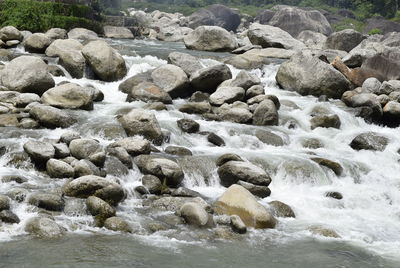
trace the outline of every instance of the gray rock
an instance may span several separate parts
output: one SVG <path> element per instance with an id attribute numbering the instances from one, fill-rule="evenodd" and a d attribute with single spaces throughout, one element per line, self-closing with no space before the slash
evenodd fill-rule
<path id="1" fill-rule="evenodd" d="M 232 78 L 232 74 L 228 66 L 224 64 L 220 64 L 201 69 L 192 74 L 190 81 L 191 85 L 196 90 L 209 93 L 213 93 L 220 83 L 224 81 Z"/>
<path id="2" fill-rule="evenodd" d="M 48 210 L 53 211 L 62 211 L 64 207 L 64 199 L 60 195 L 48 193 L 35 193 L 31 195 L 30 195 L 28 200 L 29 204 Z"/>
<path id="3" fill-rule="evenodd" d="M 66 39 L 68 38 L 67 33 L 68 32 L 64 29 L 58 28 L 50 28 L 45 34 L 47 37 L 53 40 L 62 39 Z"/>
<path id="4" fill-rule="evenodd" d="M 46 170 L 48 175 L 53 178 L 73 178 L 74 176 L 74 168 L 68 164 L 63 161 L 54 159 L 51 159 L 47 161 L 46 166 Z"/>
<path id="5" fill-rule="evenodd" d="M 209 215 L 203 206 L 202 206 L 197 203 L 193 202 L 189 202 L 187 203 L 186 203 L 181 207 L 179 211 L 181 216 L 183 217 L 188 224 L 200 227 L 206 226 L 209 220 Z"/>
<path id="6" fill-rule="evenodd" d="M 106 158 L 104 165 L 104 171 L 105 171 L 107 175 L 112 175 L 118 177 L 122 176 L 126 176 L 129 172 L 128 168 L 117 158 L 112 156 L 110 156 Z"/>
<path id="7" fill-rule="evenodd" d="M 82 28 L 72 28 L 68 33 L 68 38 L 71 39 L 81 40 L 86 41 L 98 39 L 98 35 L 94 32 L 90 30 Z"/>
<path id="8" fill-rule="evenodd" d="M 217 106 L 221 105 L 225 103 L 232 103 L 239 100 L 239 101 L 244 99 L 245 94 L 245 90 L 241 87 L 232 87 L 225 86 L 217 88 L 217 89 L 214 93 L 210 95 L 210 103 Z"/>
<path id="9" fill-rule="evenodd" d="M 152 70 L 151 71 L 143 72 L 135 75 L 127 79 L 120 84 L 118 89 L 123 92 L 127 94 L 129 94 L 135 86 L 145 82 L 152 82 L 152 80 L 151 76 Z"/>
<path id="10" fill-rule="evenodd" d="M 81 138 L 80 133 L 77 133 L 79 132 L 69 130 L 69 131 L 64 132 L 60 137 L 60 142 L 62 142 L 68 145 L 69 145 L 71 141 L 75 139 L 79 139 Z"/>
<path id="11" fill-rule="evenodd" d="M 314 129 L 319 127 L 326 128 L 335 128 L 340 129 L 341 123 L 340 118 L 338 117 L 339 116 L 335 114 L 333 115 L 317 115 L 313 117 L 312 118 L 310 121 L 311 125 L 311 129 Z"/>
<path id="12" fill-rule="evenodd" d="M 166 91 L 172 98 L 185 97 L 189 96 L 191 94 L 188 90 L 188 85 L 189 81 L 187 76 L 185 72 L 179 67 L 171 64 L 166 64 L 168 65 L 163 65 L 157 68 L 151 73 L 151 77 L 155 85 L 156 85 Z"/>
<path id="13" fill-rule="evenodd" d="M 64 158 L 69 156 L 70 155 L 70 151 L 67 145 L 63 143 L 56 143 L 58 144 L 53 144 L 53 146 L 55 150 L 55 158 Z"/>
<path id="14" fill-rule="evenodd" d="M 70 126 L 76 122 L 76 120 L 71 116 L 67 113 L 57 108 L 45 105 L 35 105 L 35 106 L 31 108 L 30 112 L 29 112 L 32 117 L 38 121 L 39 121 L 40 125 L 50 128 L 58 128 L 56 127 L 66 128 Z"/>
<path id="15" fill-rule="evenodd" d="M 219 147 L 224 146 L 225 146 L 225 141 L 221 137 L 216 134 L 212 132 L 208 134 L 207 137 L 208 142 L 209 142 Z"/>
<path id="16" fill-rule="evenodd" d="M 87 208 L 91 215 L 95 216 L 100 215 L 101 217 L 108 218 L 114 216 L 115 216 L 116 212 L 117 211 L 106 202 L 99 198 L 94 196 L 89 196 L 86 201 Z"/>
<path id="17" fill-rule="evenodd" d="M 224 154 L 219 157 L 218 158 L 216 161 L 216 166 L 219 167 L 226 163 L 230 161 L 243 161 L 241 157 L 238 155 L 231 153 L 227 153 L 229 154 Z"/>
<path id="18" fill-rule="evenodd" d="M 99 143 L 98 141 L 91 139 L 75 139 L 70 142 L 69 147 L 72 156 L 78 159 L 86 159 L 90 157 L 91 155 L 102 151 L 102 147 Z"/>
<path id="19" fill-rule="evenodd" d="M 127 28 L 126 27 L 110 26 L 109 27 L 108 25 L 103 27 L 104 32 L 104 36 L 108 38 L 128 39 L 133 39 L 134 37 L 133 33 Z"/>
<path id="20" fill-rule="evenodd" d="M 139 136 L 135 136 L 133 137 L 129 137 L 115 142 L 111 144 L 110 145 L 111 148 L 117 147 L 121 147 L 125 149 L 130 155 L 135 156 L 142 154 L 149 154 L 151 149 L 150 146 L 150 142 L 147 140 Z"/>
<path id="21" fill-rule="evenodd" d="M 267 173 L 263 169 L 248 162 L 240 161 L 229 161 L 218 168 L 218 173 L 220 180 L 222 186 L 228 187 L 238 182 L 239 180 L 262 186 L 267 186 L 271 183 L 271 179 Z"/>
<path id="22" fill-rule="evenodd" d="M 108 179 L 97 176 L 91 175 L 83 176 L 68 182 L 63 186 L 63 191 L 65 195 L 75 197 L 82 198 L 86 198 L 92 195 L 96 195 L 96 193 L 105 188 L 111 186 L 122 190 L 121 186 L 112 181 Z"/>
<path id="23" fill-rule="evenodd" d="M 279 201 L 270 201 L 269 204 L 271 208 L 272 212 L 275 217 L 288 217 L 295 218 L 295 214 L 289 205 Z"/>
<path id="24" fill-rule="evenodd" d="M 195 57 L 189 54 L 178 52 L 173 52 L 168 55 L 168 62 L 181 68 L 189 77 L 198 70 L 202 69 L 203 67 L 199 60 Z"/>
<path id="25" fill-rule="evenodd" d="M 254 112 L 253 117 L 253 124 L 262 126 L 263 125 L 278 125 L 279 117 L 275 104 L 272 100 L 263 100 L 257 107 Z"/>
<path id="26" fill-rule="evenodd" d="M 53 220 L 47 217 L 42 217 L 38 216 L 40 217 L 34 217 L 28 220 L 25 226 L 25 231 L 35 236 L 42 238 L 57 238 L 65 234 L 65 229 L 59 225 Z"/>
<path id="27" fill-rule="evenodd" d="M 44 53 L 47 48 L 51 43 L 52 41 L 46 34 L 40 33 L 35 33 L 26 38 L 23 43 L 26 51 L 32 53 Z"/>
<path id="28" fill-rule="evenodd" d="M 160 194 L 162 189 L 162 184 L 161 180 L 157 177 L 153 175 L 144 175 L 142 178 L 142 183 L 145 188 L 152 194 Z"/>
<path id="29" fill-rule="evenodd" d="M 10 209 L 10 201 L 9 197 L 8 197 L 4 195 L 0 195 L 0 211 L 6 210 Z"/>
<path id="30" fill-rule="evenodd" d="M 93 100 L 92 91 L 90 88 L 86 88 L 74 83 L 67 83 L 62 85 L 57 86 L 46 91 L 41 97 L 42 103 L 48 105 L 63 109 L 76 109 L 93 110 Z"/>
<path id="31" fill-rule="evenodd" d="M 74 176 L 77 177 L 92 175 L 99 176 L 101 175 L 99 168 L 93 163 L 91 161 L 84 159 L 82 159 L 82 160 L 71 163 L 74 169 Z"/>
<path id="32" fill-rule="evenodd" d="M 21 93 L 23 94 L 19 94 L 16 99 L 16 103 L 15 103 L 17 107 L 21 107 L 21 108 L 25 107 L 29 104 L 35 102 L 40 102 L 40 96 L 36 94 L 32 93 Z"/>
<path id="33" fill-rule="evenodd" d="M 211 105 L 207 102 L 189 102 L 180 106 L 179 111 L 190 114 L 202 114 L 209 113 L 213 110 L 212 109 Z"/>
<path id="34" fill-rule="evenodd" d="M 379 95 L 384 94 L 389 95 L 393 92 L 400 92 L 400 81 L 398 80 L 392 80 L 388 81 L 384 81 L 381 85 L 381 86 L 377 92 L 372 92 Z"/>
<path id="35" fill-rule="evenodd" d="M 349 52 L 363 41 L 366 37 L 362 34 L 352 29 L 347 29 L 331 34 L 327 39 L 325 45 L 326 48 L 331 49 L 343 50 L 344 51 Z"/>
<path id="36" fill-rule="evenodd" d="M 319 157 L 312 157 L 311 160 L 317 163 L 322 166 L 326 167 L 332 170 L 337 176 L 341 176 L 343 172 L 343 167 L 337 162 L 327 159 Z"/>
<path id="37" fill-rule="evenodd" d="M 308 30 L 307 30 L 300 32 L 297 37 L 298 40 L 304 43 L 307 47 L 317 49 L 321 49 L 323 48 L 327 38 L 324 34 Z"/>
<path id="38" fill-rule="evenodd" d="M 381 151 L 385 150 L 386 147 L 389 141 L 389 139 L 385 137 L 373 132 L 368 132 L 357 135 L 351 142 L 350 145 L 354 150 L 366 150 Z"/>
<path id="39" fill-rule="evenodd" d="M 179 119 L 177 122 L 178 127 L 184 132 L 189 133 L 195 133 L 199 131 L 200 127 L 200 125 L 195 121 L 191 119 Z"/>
<path id="40" fill-rule="evenodd" d="M 25 143 L 23 147 L 25 152 L 29 155 L 33 162 L 40 166 L 44 166 L 49 159 L 53 158 L 55 154 L 55 150 L 52 144 L 46 142 L 36 141 L 31 140 L 26 143 Z"/>
<path id="41" fill-rule="evenodd" d="M 169 146 L 165 148 L 164 152 L 168 154 L 180 156 L 191 156 L 192 154 L 192 152 L 188 149 L 184 147 L 178 146 Z"/>
<path id="42" fill-rule="evenodd" d="M 143 82 L 132 88 L 132 89 L 129 93 L 127 99 L 129 101 L 134 101 L 139 100 L 145 102 L 159 102 L 167 104 L 172 104 L 172 100 L 169 94 L 163 89 L 150 82 Z"/>
<path id="43" fill-rule="evenodd" d="M 17 223 L 17 225 L 20 221 L 19 217 L 11 211 L 9 210 L 4 210 L 0 212 L 0 221 L 5 222 L 3 223 L 8 223 L 12 224 Z"/>
<path id="44" fill-rule="evenodd" d="M 255 85 L 259 85 L 261 82 L 259 78 L 257 76 L 250 73 L 246 71 L 242 70 L 237 75 L 232 81 L 230 84 L 230 86 L 235 87 L 240 87 L 246 90 Z"/>
<path id="45" fill-rule="evenodd" d="M 230 224 L 232 228 L 233 231 L 239 233 L 239 234 L 243 234 L 247 232 L 247 228 L 243 221 L 241 219 L 238 215 L 232 215 L 230 218 Z"/>
<path id="46" fill-rule="evenodd" d="M 104 222 L 104 227 L 110 230 L 114 231 L 131 233 L 133 232 L 133 228 L 130 226 L 128 222 L 123 219 L 119 217 L 109 217 L 111 218 L 107 218 Z"/>
<path id="47" fill-rule="evenodd" d="M 253 116 L 251 112 L 247 109 L 243 108 L 232 108 L 228 109 L 224 109 L 220 114 L 221 118 L 223 121 L 228 121 L 236 123 L 246 124 L 251 122 Z"/>
<path id="48" fill-rule="evenodd" d="M 117 206 L 119 202 L 120 202 L 126 198 L 126 194 L 122 187 L 119 185 L 114 183 L 102 188 L 95 191 L 94 196 L 100 198 L 108 203 L 113 206 Z"/>
<path id="49" fill-rule="evenodd" d="M 373 77 L 372 77 L 365 80 L 362 86 L 362 89 L 376 94 L 379 93 L 380 89 L 380 88 L 382 84 L 379 80 Z M 386 94 L 385 92 L 384 94 Z"/>
<path id="50" fill-rule="evenodd" d="M 257 131 L 256 129 L 255 135 L 259 140 L 266 144 L 276 146 L 283 146 L 284 144 L 282 137 L 269 131 L 258 129 Z"/>
<path id="51" fill-rule="evenodd" d="M 263 186 L 257 185 L 243 181 L 240 180 L 236 183 L 241 186 L 247 190 L 255 196 L 259 197 L 260 198 L 265 198 L 271 195 L 271 191 L 268 186 Z"/>
<path id="52" fill-rule="evenodd" d="M 132 161 L 131 157 L 125 148 L 121 147 L 112 147 L 112 146 L 107 148 L 107 152 L 110 153 L 108 154 L 114 156 L 120 160 L 126 167 L 131 168 L 132 168 Z"/>
<path id="53" fill-rule="evenodd" d="M 184 41 L 185 45 L 188 49 L 200 50 L 205 51 L 231 51 L 237 48 L 238 46 L 236 39 L 229 32 L 222 28 L 217 26 L 200 26 L 184 37 Z"/>

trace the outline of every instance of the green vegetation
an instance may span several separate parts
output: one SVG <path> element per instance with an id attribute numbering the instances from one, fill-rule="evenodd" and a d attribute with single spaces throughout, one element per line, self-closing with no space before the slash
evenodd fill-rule
<path id="1" fill-rule="evenodd" d="M 380 29 L 374 28 L 376 29 L 372 29 L 367 33 L 370 35 L 383 34 L 383 31 Z"/>
<path id="2" fill-rule="evenodd" d="M 101 31 L 100 25 L 95 19 L 96 15 L 90 7 L 81 5 L 70 5 L 53 2 L 42 2 L 30 0 L 4 0 L 0 2 L 0 26 L 12 25 L 21 30 L 28 30 L 34 32 L 43 32 L 51 28 L 57 27 L 67 29 L 67 30 L 76 27 L 84 27 L 98 32 Z"/>

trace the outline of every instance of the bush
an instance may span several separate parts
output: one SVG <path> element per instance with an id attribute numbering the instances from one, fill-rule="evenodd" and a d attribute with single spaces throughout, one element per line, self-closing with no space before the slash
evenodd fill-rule
<path id="1" fill-rule="evenodd" d="M 370 35 L 378 35 L 376 34 L 380 35 L 378 34 L 383 34 L 383 31 L 381 29 L 375 28 L 376 29 L 372 29 L 367 33 Z"/>

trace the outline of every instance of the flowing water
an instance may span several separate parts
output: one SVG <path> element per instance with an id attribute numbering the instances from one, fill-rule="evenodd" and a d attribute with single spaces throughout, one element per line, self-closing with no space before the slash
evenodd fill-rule
<path id="1" fill-rule="evenodd" d="M 271 196 L 260 201 L 266 205 L 269 201 L 278 200 L 290 205 L 296 214 L 296 218 L 279 218 L 279 223 L 274 230 L 252 230 L 236 240 L 207 239 L 207 230 L 199 231 L 185 227 L 148 234 L 143 231 L 136 234 L 121 234 L 89 226 L 93 218 L 83 213 L 79 215 L 66 213 L 55 215 L 55 220 L 69 231 L 63 239 L 43 240 L 28 237 L 24 231 L 25 221 L 37 213 L 33 206 L 13 201 L 11 210 L 21 218 L 20 224 L 0 225 L 0 267 L 41 267 L 45 266 L 80 267 L 104 266 L 121 267 L 366 267 L 400 267 L 400 178 L 399 129 L 392 129 L 368 124 L 353 115 L 340 101 L 320 102 L 315 98 L 278 89 L 275 80 L 278 64 L 251 71 L 262 79 L 267 94 L 275 94 L 283 104 L 279 111 L 280 125 L 275 127 L 261 127 L 224 122 L 205 121 L 196 115 L 183 114 L 176 109 L 184 100 L 175 100 L 168 111 L 157 112 L 156 116 L 162 128 L 171 132 L 170 145 L 184 146 L 191 149 L 193 156 L 178 159 L 185 173 L 184 186 L 197 191 L 214 201 L 225 191 L 219 184 L 216 172 L 215 160 L 220 154 L 233 152 L 266 169 L 272 177 Z M 91 84 L 103 91 L 105 98 L 103 102 L 96 104 L 93 111 L 76 111 L 80 123 L 72 127 L 86 137 L 96 138 L 105 146 L 122 135 L 115 117 L 123 109 L 145 106 L 142 102 L 125 103 L 126 95 L 118 91 L 119 82 L 107 83 L 85 79 L 60 78 L 55 78 L 56 83 L 67 80 L 83 85 Z M 226 57 L 227 53 L 209 53 L 186 51 L 182 44 L 138 40 L 133 41 L 109 40 L 111 44 L 123 54 L 130 69 L 128 77 L 166 63 L 166 56 L 173 51 L 184 51 L 201 57 L 204 66 L 216 64 L 216 59 Z M 42 190 L 50 191 L 61 186 L 66 181 L 50 179 L 29 167 L 17 169 L 6 165 L 14 153 L 22 151 L 22 146 L 28 139 L 57 139 L 65 130 L 29 130 L 1 128 L 0 146 L 7 146 L 7 151 L 0 159 L 0 175 L 21 174 L 30 179 L 21 186 L 32 191 Z M 127 199 L 119 205 L 117 213 L 140 228 L 153 219 L 143 208 L 133 192 L 134 187 L 140 184 L 141 173 L 136 168 L 120 180 L 129 193 Z M 383 152 L 355 151 L 347 144 L 358 134 L 367 131 L 375 131 L 388 137 L 391 141 Z M 176 127 L 176 120 L 181 118 L 192 118 L 201 124 L 201 130 L 215 132 L 225 140 L 226 147 L 212 147 L 203 136 L 183 133 Z M 342 123 L 340 129 L 310 129 L 310 112 L 317 107 L 328 108 L 338 115 Z M 254 135 L 256 129 L 267 129 L 283 137 L 286 145 L 279 147 L 270 146 L 259 141 Z M 314 155 L 340 162 L 344 169 L 343 175 L 338 177 L 330 170 L 320 166 L 309 158 Z M 306 229 L 310 226 L 321 226 L 335 230 L 340 235 L 339 239 L 316 236 Z M 306 138 L 319 138 L 325 147 L 311 150 L 303 148 L 301 141 Z M 4 194 L 18 185 L 11 182 L 0 184 L 0 193 Z M 325 197 L 325 192 L 338 191 L 345 197 L 340 200 Z M 234 75 L 238 73 L 237 69 L 231 68 Z M 68 204 L 75 207 L 81 204 Z"/>

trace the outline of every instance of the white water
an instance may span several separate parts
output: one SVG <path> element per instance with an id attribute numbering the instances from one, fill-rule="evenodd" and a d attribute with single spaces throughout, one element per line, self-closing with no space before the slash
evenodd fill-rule
<path id="1" fill-rule="evenodd" d="M 190 148 L 194 156 L 181 163 L 185 172 L 185 185 L 215 200 L 225 189 L 219 185 L 214 162 L 216 157 L 224 153 L 233 152 L 267 169 L 273 180 L 271 185 L 272 195 L 261 202 L 265 203 L 274 200 L 279 200 L 291 206 L 296 214 L 296 219 L 280 219 L 276 230 L 251 231 L 249 240 L 258 243 L 271 238 L 279 242 L 288 242 L 314 236 L 306 229 L 312 225 L 319 225 L 333 229 L 340 235 L 342 240 L 369 250 L 383 256 L 400 260 L 400 177 L 398 128 L 393 129 L 367 124 L 361 119 L 351 115 L 339 101 L 319 103 L 315 97 L 303 97 L 291 92 L 278 89 L 274 79 L 278 66 L 267 66 L 260 70 L 252 71 L 262 79 L 267 94 L 274 94 L 281 100 L 293 101 L 301 109 L 295 109 L 282 105 L 279 112 L 281 125 L 277 127 L 257 127 L 225 122 L 204 121 L 199 116 L 180 113 L 176 108 L 184 100 L 176 100 L 173 105 L 168 105 L 169 111 L 156 112 L 156 116 L 162 127 L 171 132 L 170 144 L 162 145 L 160 149 L 174 144 Z M 88 119 L 88 125 L 78 127 L 86 137 L 96 138 L 105 145 L 113 141 L 90 129 L 90 125 L 114 122 L 117 111 L 123 108 L 144 106 L 143 102 L 125 103 L 126 95 L 118 91 L 119 82 L 107 83 L 85 79 L 69 79 L 64 77 L 55 79 L 57 83 L 66 80 L 84 85 L 89 83 L 100 89 L 105 94 L 105 101 L 95 105 L 94 111 L 82 112 Z M 146 218 L 135 210 L 141 206 L 139 200 L 134 197 L 132 191 L 135 186 L 140 185 L 140 173 L 134 169 L 128 176 L 121 178 L 124 188 L 130 190 L 129 198 L 119 206 L 118 213 L 133 223 L 142 222 Z M 368 131 L 375 131 L 390 138 L 390 142 L 384 152 L 355 151 L 347 145 L 357 134 Z M 26 220 L 36 214 L 34 206 L 12 201 L 11 210 L 20 217 L 22 223 L 0 226 L 0 241 L 15 239 L 24 234 L 23 228 Z M 1 142 L 10 145 L 8 153 L 12 151 L 22 151 L 22 144 L 31 138 L 58 138 L 65 130 L 51 130 L 20 131 L 21 135 L 17 135 L 11 131 L 3 133 Z M 33 170 L 17 170 L 4 166 L 7 160 L 7 155 L 0 159 L 0 175 L 19 173 L 30 176 L 29 188 L 44 190 L 53 189 L 62 185 L 64 180 L 52 180 Z M 212 131 L 223 137 L 226 143 L 226 147 L 213 147 L 200 135 L 180 133 L 176 125 L 176 120 L 182 118 L 192 118 L 199 122 L 202 130 Z M 328 107 L 341 118 L 341 129 L 310 129 L 310 111 L 317 106 Z M 92 217 L 85 215 L 76 216 L 58 215 L 55 220 L 71 232 L 84 233 L 98 232 L 111 233 L 103 229 L 89 227 Z M 130 68 L 128 77 L 166 63 L 167 62 L 152 56 L 128 56 L 126 60 Z M 252 135 L 257 128 L 267 129 L 283 136 L 288 145 L 281 147 L 265 145 Z M 322 157 L 339 162 L 344 168 L 344 176 L 338 177 L 331 171 L 318 165 L 309 159 L 311 151 Z M 161 233 L 141 237 L 145 242 L 155 246 L 170 246 L 182 242 Z M 323 142 L 324 148 L 310 150 L 302 148 L 300 140 L 305 137 L 317 138 Z M 327 191 L 338 191 L 345 197 L 340 201 L 323 196 Z M 18 185 L 11 183 L 1 183 L 0 193 L 4 193 Z M 296 122 L 297 127 L 293 130 L 288 128 L 289 122 Z M 289 163 L 295 163 L 295 168 L 288 169 Z M 238 70 L 232 68 L 233 74 L 237 74 Z M 203 61 L 207 65 L 214 61 Z M 328 238 L 314 237 L 318 240 Z"/>

